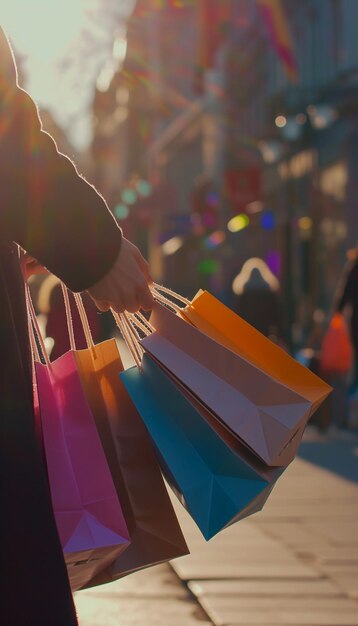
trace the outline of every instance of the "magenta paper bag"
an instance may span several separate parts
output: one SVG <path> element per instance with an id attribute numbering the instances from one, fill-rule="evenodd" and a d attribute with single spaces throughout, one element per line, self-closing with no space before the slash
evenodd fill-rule
<path id="1" fill-rule="evenodd" d="M 35 368 L 43 438 L 49 483 L 56 522 L 67 566 L 72 590 L 79 589 L 114 561 L 129 544 L 128 530 L 92 415 L 81 384 L 73 352 L 68 352 L 52 363 L 43 364 L 35 361 Z"/>
<path id="2" fill-rule="evenodd" d="M 234 434 L 268 465 L 277 466 L 286 466 L 294 457 L 300 442 L 303 431 L 311 412 L 311 403 L 293 390 L 276 380 L 242 357 L 222 345 L 179 317 L 157 302 L 149 320 L 156 331 L 140 341 L 142 345 L 170 374 L 176 378 Z"/>

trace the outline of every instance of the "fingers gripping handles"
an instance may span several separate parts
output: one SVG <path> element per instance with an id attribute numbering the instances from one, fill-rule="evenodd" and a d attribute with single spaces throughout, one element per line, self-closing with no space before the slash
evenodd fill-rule
<path id="1" fill-rule="evenodd" d="M 124 312 L 119 314 L 111 309 L 112 314 L 127 346 L 137 366 L 141 367 L 142 356 L 144 351 L 140 342 L 142 336 L 147 336 L 155 330 L 144 315 L 139 312 L 135 313 Z M 50 362 L 34 309 L 29 289 L 27 282 L 25 287 L 29 324 L 30 339 L 35 360 L 39 361 L 44 360 L 48 366 Z M 190 306 L 190 301 L 184 297 L 165 287 L 154 283 L 152 287 L 153 298 L 175 312 L 181 311 L 185 306 Z M 79 293 L 73 293 L 74 298 L 80 318 L 86 341 L 87 347 L 93 350 L 94 342 L 82 298 Z M 65 285 L 61 283 L 65 307 L 68 333 L 71 350 L 77 350 L 69 295 L 69 291 Z"/>
<path id="2" fill-rule="evenodd" d="M 140 342 L 142 335 L 147 336 L 156 330 L 153 327 L 143 314 L 139 312 L 133 314 L 126 312 L 117 315 L 112 309 L 112 313 L 130 352 L 138 367 L 141 367 L 142 356 L 144 351 Z M 154 299 L 176 313 L 180 311 L 185 307 L 191 304 L 188 299 L 176 293 L 170 289 L 153 282 L 151 289 Z M 177 302 L 184 306 L 180 306 Z"/>

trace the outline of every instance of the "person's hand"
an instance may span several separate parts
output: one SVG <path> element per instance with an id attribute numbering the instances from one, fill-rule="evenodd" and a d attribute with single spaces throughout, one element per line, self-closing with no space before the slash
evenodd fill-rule
<path id="1" fill-rule="evenodd" d="M 26 281 L 31 275 L 47 274 L 49 273 L 47 269 L 43 266 L 33 257 L 26 252 L 22 253 L 20 258 L 21 260 L 22 270 Z"/>
<path id="2" fill-rule="evenodd" d="M 93 286 L 87 290 L 89 294 L 94 301 L 99 310 L 106 311 L 112 308 L 119 314 L 125 310 L 131 312 L 136 312 L 141 308 L 145 310 L 152 310 L 154 302 L 149 286 L 153 281 L 150 275 L 148 264 L 145 260 L 136 246 L 123 237 L 119 254 L 113 266 L 106 276 Z"/>

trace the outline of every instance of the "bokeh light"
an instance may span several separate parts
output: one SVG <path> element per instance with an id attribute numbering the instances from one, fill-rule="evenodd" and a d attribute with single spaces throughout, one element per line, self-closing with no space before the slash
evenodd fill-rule
<path id="1" fill-rule="evenodd" d="M 275 216 L 273 211 L 269 210 L 267 210 L 262 214 L 260 219 L 261 225 L 262 226 L 264 230 L 273 230 L 275 226 Z"/>
<path id="2" fill-rule="evenodd" d="M 144 180 L 139 180 L 136 184 L 136 189 L 140 195 L 144 197 L 148 197 L 151 193 L 152 191 L 152 187 L 150 183 L 148 181 Z"/>
<path id="3" fill-rule="evenodd" d="M 173 237 L 162 244 L 162 251 L 164 255 L 168 256 L 173 254 L 179 250 L 182 246 L 183 242 L 183 238 L 181 237 Z"/>
<path id="4" fill-rule="evenodd" d="M 211 235 L 206 238 L 204 242 L 204 246 L 208 249 L 214 249 L 225 241 L 226 237 L 226 235 L 223 230 L 214 231 Z"/>
<path id="5" fill-rule="evenodd" d="M 298 222 L 300 230 L 310 230 L 312 227 L 312 219 L 309 217 L 306 216 L 299 218 Z"/>
<path id="6" fill-rule="evenodd" d="M 242 230 L 248 226 L 250 222 L 250 221 L 249 217 L 245 214 L 240 214 L 235 216 L 228 222 L 227 227 L 230 232 L 238 232 Z"/>
<path id="7" fill-rule="evenodd" d="M 279 128 L 283 128 L 285 127 L 287 123 L 287 119 L 285 116 L 281 115 L 280 115 L 275 118 L 275 125 Z"/>
<path id="8" fill-rule="evenodd" d="M 121 196 L 122 201 L 126 204 L 132 205 L 136 202 L 137 198 L 137 196 L 136 192 L 132 189 L 129 188 L 122 191 Z"/>
<path id="9" fill-rule="evenodd" d="M 115 206 L 114 211 L 114 215 L 115 215 L 117 219 L 122 220 L 126 219 L 128 217 L 129 213 L 129 208 L 124 204 L 119 204 Z"/>
<path id="10" fill-rule="evenodd" d="M 199 273 L 203 274 L 212 275 L 216 273 L 218 271 L 219 267 L 219 263 L 214 259 L 202 259 L 198 264 L 197 268 Z"/>

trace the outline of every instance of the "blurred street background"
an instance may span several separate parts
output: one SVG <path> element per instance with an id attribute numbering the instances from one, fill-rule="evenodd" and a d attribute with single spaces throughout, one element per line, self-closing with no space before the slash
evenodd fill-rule
<path id="1" fill-rule="evenodd" d="M 358 0 L 100 0 L 36 2 L 21 7 L 23 19 L 18 19 L 19 0 L 1 8 L 1 18 L 13 44 L 19 67 L 19 80 L 38 102 L 44 127 L 54 136 L 60 149 L 74 159 L 80 172 L 103 194 L 127 237 L 136 243 L 148 259 L 154 279 L 190 298 L 201 288 L 209 291 L 321 376 L 320 355 L 324 334 L 340 302 L 348 325 L 358 324 L 358 298 L 341 301 L 347 272 L 358 257 L 358 79 Z M 335 392 L 315 421 L 321 429 L 345 428 L 356 422 L 354 405 L 358 375 L 353 366 L 329 374 Z M 46 317 L 53 304 L 51 279 L 42 291 L 38 309 Z M 105 318 L 96 314 L 99 337 L 114 333 L 113 325 Z M 53 315 L 47 333 L 56 342 Z M 351 290 L 357 292 L 357 269 Z"/>
<path id="2" fill-rule="evenodd" d="M 171 564 L 77 596 L 81 626 L 231 624 L 350 626 L 358 624 L 358 535 L 357 531 L 358 429 L 357 355 L 354 351 L 349 366 L 324 374 L 320 365 L 322 343 L 333 314 L 340 308 L 352 336 L 357 318 L 351 313 L 357 305 L 357 276 L 348 300 L 342 300 L 347 272 L 358 260 L 358 0 L 81 0 L 34 0 L 26 6 L 15 0 L 0 9 L 1 20 L 11 40 L 19 67 L 19 81 L 38 102 L 44 128 L 55 137 L 60 150 L 74 159 L 80 172 L 102 193 L 123 230 L 149 260 L 153 278 L 191 299 L 200 288 L 208 290 L 303 363 L 331 382 L 334 392 L 308 427 L 298 458 L 282 479 L 263 512 L 223 533 L 221 538 L 203 546 L 184 513 L 180 513 L 192 539 L 192 555 Z M 49 347 L 56 350 L 55 279 L 49 278 L 32 283 L 38 313 L 48 336 Z M 118 333 L 109 319 L 96 313 L 92 315 L 98 339 Z"/>

